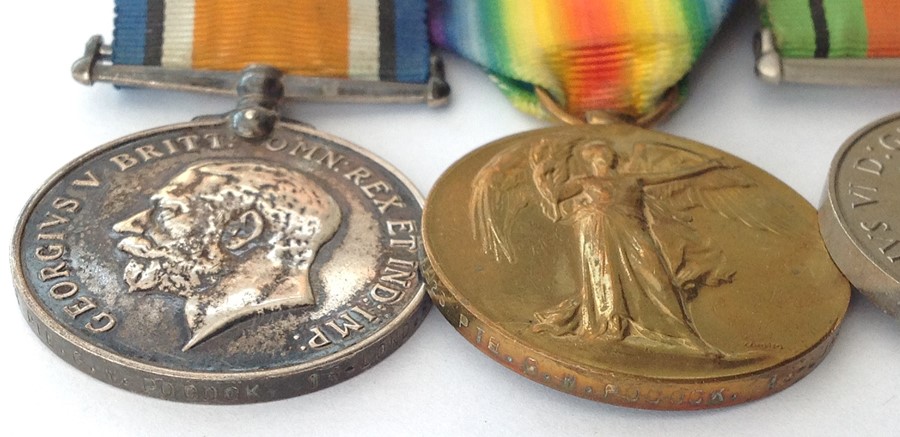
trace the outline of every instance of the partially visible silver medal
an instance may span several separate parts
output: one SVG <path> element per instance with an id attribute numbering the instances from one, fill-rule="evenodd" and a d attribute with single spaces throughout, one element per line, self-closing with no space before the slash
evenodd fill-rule
<path id="1" fill-rule="evenodd" d="M 830 172 L 820 213 L 820 222 L 823 236 L 833 259 L 854 286 L 888 314 L 900 321 L 900 194 L 900 115 L 895 114 L 865 127 L 851 137 L 836 154 Z"/>
<path id="2" fill-rule="evenodd" d="M 81 370 L 110 384 L 149 396 L 180 401 L 222 404 L 268 401 L 310 392 L 338 383 L 369 368 L 401 345 L 419 325 L 429 307 L 417 263 L 422 199 L 410 182 L 387 164 L 362 149 L 300 123 L 278 119 L 276 107 L 283 94 L 302 88 L 307 97 L 349 99 L 409 100 L 414 89 L 408 83 L 368 87 L 352 82 L 293 79 L 283 81 L 276 70 L 262 66 L 211 76 L 189 71 L 176 75 L 160 70 L 153 79 L 98 62 L 100 42 L 93 39 L 75 73 L 88 83 L 104 78 L 119 84 L 189 89 L 234 87 L 241 100 L 235 112 L 138 133 L 103 146 L 75 160 L 52 177 L 33 197 L 22 214 L 13 239 L 12 262 L 19 305 L 33 330 L 58 355 Z M 435 83 L 447 90 L 437 75 L 430 85 L 419 85 L 420 101 L 434 95 Z"/>

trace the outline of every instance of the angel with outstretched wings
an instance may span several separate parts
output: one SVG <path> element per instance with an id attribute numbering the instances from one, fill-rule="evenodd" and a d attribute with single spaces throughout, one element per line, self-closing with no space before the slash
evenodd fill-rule
<path id="1" fill-rule="evenodd" d="M 690 319 L 687 304 L 704 287 L 713 287 L 731 282 L 736 272 L 726 269 L 722 252 L 692 226 L 692 214 L 698 207 L 738 221 L 752 228 L 779 233 L 782 224 L 741 203 L 742 192 L 757 185 L 737 167 L 729 166 L 714 158 L 678 146 L 656 143 L 634 143 L 629 154 L 619 153 L 606 141 L 578 138 L 544 140 L 532 145 L 510 148 L 494 157 L 477 173 L 470 207 L 474 236 L 498 262 L 516 262 L 517 253 L 511 238 L 517 214 L 530 205 L 538 204 L 547 220 L 572 227 L 580 256 L 581 288 L 553 308 L 535 313 L 534 331 L 560 336 L 576 335 L 587 339 L 621 340 L 632 336 L 713 356 L 725 354 L 701 338 Z"/>

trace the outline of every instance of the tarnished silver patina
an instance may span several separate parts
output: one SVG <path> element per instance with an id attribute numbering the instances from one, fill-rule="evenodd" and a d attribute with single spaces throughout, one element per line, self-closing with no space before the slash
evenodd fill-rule
<path id="1" fill-rule="evenodd" d="M 833 161 L 820 212 L 820 221 L 822 233 L 833 259 L 853 285 L 890 315 L 900 320 L 900 114 L 896 114 L 869 125 L 852 136 L 842 147 Z"/>
<path id="2" fill-rule="evenodd" d="M 138 65 L 111 64 L 112 49 L 103 43 L 103 38 L 98 35 L 90 38 L 86 44 L 84 55 L 75 62 L 72 68 L 72 74 L 75 80 L 87 86 L 99 82 L 123 86 L 218 94 L 233 95 L 243 77 L 242 72 L 177 69 Z M 445 79 L 443 60 L 435 53 L 430 60 L 429 80 L 424 84 L 375 81 L 352 80 L 337 78 L 286 76 L 282 79 L 284 84 L 284 98 L 308 102 L 383 103 L 426 103 L 432 107 L 445 105 L 449 100 L 450 88 Z"/>
<path id="3" fill-rule="evenodd" d="M 82 371 L 118 387 L 154 397 L 189 402 L 223 404 L 268 401 L 310 392 L 341 382 L 374 365 L 402 344 L 421 322 L 429 308 L 417 262 L 422 201 L 412 184 L 387 164 L 363 150 L 302 123 L 280 120 L 276 108 L 284 92 L 278 71 L 266 66 L 251 66 L 241 74 L 234 92 L 241 98 L 234 112 L 135 134 L 100 147 L 64 167 L 37 192 L 23 211 L 13 239 L 12 266 L 19 304 L 30 326 L 55 353 Z"/>

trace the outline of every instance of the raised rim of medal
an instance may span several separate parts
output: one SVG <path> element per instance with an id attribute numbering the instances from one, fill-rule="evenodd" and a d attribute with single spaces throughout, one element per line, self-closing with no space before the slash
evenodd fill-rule
<path id="1" fill-rule="evenodd" d="M 687 383 L 701 381 L 705 383 L 711 383 L 743 380 L 758 375 L 801 361 L 821 347 L 823 343 L 831 342 L 836 338 L 836 334 L 846 315 L 842 315 L 821 339 L 794 356 L 778 364 L 743 373 L 738 373 L 733 375 L 707 378 L 695 377 L 684 377 L 678 378 L 670 377 L 650 376 L 614 370 L 582 363 L 578 363 L 562 359 L 549 354 L 542 350 L 522 342 L 505 329 L 499 326 L 490 327 L 504 337 L 507 342 L 520 343 L 534 354 L 565 367 L 572 368 L 583 374 L 590 373 L 601 375 L 618 375 L 638 380 L 653 381 L 667 383 Z M 485 321 L 489 319 L 480 311 L 472 306 L 468 300 L 447 283 L 446 276 L 434 262 L 431 262 L 438 284 L 446 289 L 460 306 L 470 313 L 475 321 L 483 325 L 491 325 Z M 500 358 L 487 354 L 504 366 L 507 362 Z M 428 246 L 422 239 L 427 256 Z M 549 385 L 533 378 L 527 377 L 544 385 Z M 455 326 L 454 321 L 447 319 L 451 324 Z M 440 314 L 445 315 L 439 306 Z M 423 220 L 423 233 L 425 228 Z M 468 324 L 473 324 L 471 319 Z"/>
<path id="2" fill-rule="evenodd" d="M 116 147 L 148 137 L 183 129 L 225 125 L 228 121 L 225 116 L 199 118 L 189 122 L 174 124 L 142 131 L 105 143 L 76 158 L 54 173 L 31 197 L 20 213 L 10 248 L 10 254 L 13 283 L 16 294 L 22 298 L 22 304 L 36 317 L 38 322 L 72 345 L 114 365 L 127 366 L 141 372 L 176 378 L 199 379 L 208 381 L 225 382 L 257 377 L 278 377 L 301 373 L 335 361 L 351 357 L 368 348 L 379 345 L 395 328 L 404 324 L 427 302 L 424 280 L 409 305 L 392 320 L 371 336 L 352 346 L 334 354 L 301 364 L 264 370 L 210 372 L 177 370 L 150 364 L 123 356 L 87 341 L 51 316 L 34 296 L 35 292 L 27 283 L 19 254 L 25 229 L 25 218 L 29 216 L 43 197 L 65 176 L 87 162 Z M 382 167 L 403 183 L 421 208 L 424 203 L 422 195 L 411 181 L 391 164 L 369 151 L 346 140 L 317 130 L 300 122 L 281 119 L 276 125 L 276 129 L 281 128 L 315 136 L 348 148 Z"/>
<path id="3" fill-rule="evenodd" d="M 850 229 L 848 218 L 844 211 L 838 204 L 838 198 L 837 180 L 849 151 L 859 144 L 860 140 L 874 131 L 890 123 L 900 123 L 900 113 L 895 113 L 882 118 L 871 123 L 860 129 L 844 142 L 835 154 L 827 176 L 825 194 L 825 198 L 820 208 L 820 214 L 826 213 L 832 215 L 841 231 L 857 251 L 861 255 L 874 267 L 886 276 L 892 279 L 900 285 L 900 277 L 891 272 L 888 265 L 881 258 L 870 252 Z"/>

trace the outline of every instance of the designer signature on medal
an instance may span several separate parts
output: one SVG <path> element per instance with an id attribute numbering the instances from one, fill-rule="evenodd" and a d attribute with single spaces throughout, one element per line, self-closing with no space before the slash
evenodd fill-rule
<path id="1" fill-rule="evenodd" d="M 341 212 L 336 202 L 328 193 L 302 173 L 259 163 L 215 161 L 191 165 L 150 197 L 152 206 L 114 225 L 112 230 L 124 236 L 117 247 L 131 257 L 124 271 L 124 280 L 132 293 L 155 291 L 176 295 L 185 299 L 185 318 L 192 335 L 183 347 L 185 351 L 216 334 L 238 320 L 252 315 L 315 304 L 315 297 L 310 285 L 309 270 L 320 248 L 334 236 L 341 222 Z"/>

